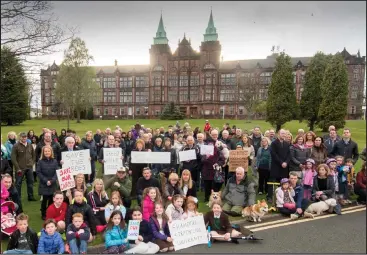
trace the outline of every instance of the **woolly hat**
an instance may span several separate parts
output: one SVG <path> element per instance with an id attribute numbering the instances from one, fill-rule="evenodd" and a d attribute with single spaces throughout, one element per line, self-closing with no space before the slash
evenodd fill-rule
<path id="1" fill-rule="evenodd" d="M 327 166 L 328 165 L 332 162 L 336 162 L 336 159 L 334 158 L 329 158 L 326 162 Z"/>
<path id="2" fill-rule="evenodd" d="M 309 162 L 314 165 L 315 165 L 315 161 L 313 159 L 309 158 L 305 161 L 305 165 L 308 161 Z"/>
<path id="3" fill-rule="evenodd" d="M 289 181 L 289 179 L 287 178 L 282 178 L 280 182 L 282 184 L 290 182 Z"/>

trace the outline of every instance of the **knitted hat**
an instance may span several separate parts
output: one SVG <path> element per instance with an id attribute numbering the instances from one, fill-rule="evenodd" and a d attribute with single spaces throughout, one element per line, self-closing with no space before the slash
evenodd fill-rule
<path id="1" fill-rule="evenodd" d="M 315 161 L 312 159 L 310 158 L 306 160 L 305 163 L 309 162 L 314 165 L 315 165 Z"/>
<path id="2" fill-rule="evenodd" d="M 290 182 L 289 181 L 289 179 L 287 178 L 282 178 L 280 182 L 282 184 Z"/>
<path id="3" fill-rule="evenodd" d="M 336 162 L 337 161 L 333 158 L 329 158 L 326 162 L 327 166 L 328 165 L 332 162 Z"/>

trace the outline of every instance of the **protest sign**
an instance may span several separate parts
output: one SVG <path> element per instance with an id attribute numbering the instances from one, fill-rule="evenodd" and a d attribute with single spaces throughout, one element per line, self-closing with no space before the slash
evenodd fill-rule
<path id="1" fill-rule="evenodd" d="M 248 158 L 249 154 L 248 151 L 240 150 L 230 150 L 229 153 L 229 172 L 235 172 L 236 168 L 238 167 L 242 167 L 246 170 L 248 170 Z"/>
<path id="2" fill-rule="evenodd" d="M 121 156 L 122 158 L 122 149 L 120 148 L 103 148 L 104 171 L 104 174 L 107 175 L 111 175 L 116 174 L 117 170 L 118 169 L 119 169 L 123 166 Z"/>
<path id="3" fill-rule="evenodd" d="M 197 159 L 196 152 L 196 150 L 194 149 L 190 150 L 182 151 L 179 151 L 179 158 L 180 162 L 184 161 L 195 160 Z"/>
<path id="4" fill-rule="evenodd" d="M 171 236 L 173 240 L 173 244 L 176 251 L 200 244 L 208 244 L 207 232 L 206 230 L 203 216 L 196 216 L 194 217 L 190 217 L 185 220 L 176 220 L 169 223 L 169 228 Z"/>
<path id="5" fill-rule="evenodd" d="M 159 164 L 167 164 L 171 163 L 171 153 L 169 152 L 144 152 L 132 151 L 131 154 L 131 163 L 143 163 L 150 164 L 148 163 Z"/>
<path id="6" fill-rule="evenodd" d="M 62 152 L 62 159 L 64 163 L 63 163 L 62 167 L 65 168 L 70 168 L 72 172 L 73 175 L 76 175 L 80 173 L 85 174 L 91 174 L 91 163 L 89 159 L 90 157 L 90 151 L 91 150 L 87 149 L 86 150 L 70 151 Z"/>
<path id="7" fill-rule="evenodd" d="M 212 145 L 201 145 L 200 150 L 201 155 L 213 155 L 214 153 L 214 146 Z"/>
<path id="8" fill-rule="evenodd" d="M 75 187 L 75 181 L 72 172 L 70 168 L 65 168 L 67 169 L 62 169 L 56 170 L 58 180 L 61 192 Z"/>
<path id="9" fill-rule="evenodd" d="M 130 240 L 137 240 L 138 238 L 140 226 L 140 221 L 138 220 L 129 220 L 128 228 L 127 239 Z"/>

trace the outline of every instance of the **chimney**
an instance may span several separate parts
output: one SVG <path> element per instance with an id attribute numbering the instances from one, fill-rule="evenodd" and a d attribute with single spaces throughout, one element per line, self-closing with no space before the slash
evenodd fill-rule
<path id="1" fill-rule="evenodd" d="M 116 59 L 115 58 L 115 66 L 116 68 L 118 63 Z"/>

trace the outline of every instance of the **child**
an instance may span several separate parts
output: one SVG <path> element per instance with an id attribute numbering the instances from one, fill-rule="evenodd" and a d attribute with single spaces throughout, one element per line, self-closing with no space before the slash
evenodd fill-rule
<path id="1" fill-rule="evenodd" d="M 7 189 L 3 183 L 2 181 L 1 184 L 1 194 L 0 205 L 4 203 L 9 196 L 9 193 Z M 4 214 L 5 214 L 9 212 L 9 208 L 6 206 L 2 206 L 1 209 L 1 213 Z"/>
<path id="2" fill-rule="evenodd" d="M 17 230 L 12 233 L 9 239 L 9 242 L 7 247 L 7 251 L 2 252 L 5 254 L 37 254 L 38 244 L 38 237 L 36 233 L 32 229 L 28 227 L 28 222 L 29 218 L 26 214 L 22 213 L 16 217 Z"/>
<path id="3" fill-rule="evenodd" d="M 224 213 L 222 213 L 222 207 L 220 203 L 221 202 L 215 201 L 212 204 L 211 211 L 207 212 L 204 217 L 205 226 L 206 225 L 208 225 L 211 229 L 211 230 L 210 234 L 216 237 L 212 239 L 218 240 L 222 240 L 229 241 L 231 237 L 236 237 L 247 236 L 253 233 L 245 228 L 244 229 L 245 233 L 238 232 L 237 230 L 233 229 L 229 220 L 228 216 Z M 233 239 L 232 242 L 238 243 L 237 242 L 237 241 Z"/>
<path id="4" fill-rule="evenodd" d="M 304 198 L 308 199 L 309 201 L 311 198 L 311 193 L 313 184 L 313 180 L 316 173 L 315 166 L 315 161 L 312 159 L 307 159 L 305 162 L 305 168 L 302 172 L 302 181 L 304 192 Z"/>
<path id="5" fill-rule="evenodd" d="M 122 254 L 129 246 L 129 244 L 127 238 L 127 228 L 122 214 L 121 211 L 115 210 L 117 211 L 113 211 L 107 225 L 105 236 L 105 244 L 106 250 L 102 253 L 105 254 Z"/>
<path id="6" fill-rule="evenodd" d="M 161 203 L 156 203 L 155 206 L 155 211 L 153 214 L 150 218 L 150 223 L 153 235 L 153 241 L 159 246 L 160 252 L 174 251 L 173 240 L 170 235 L 168 224 L 168 218 L 166 214 L 164 212 L 163 204 Z"/>
<path id="7" fill-rule="evenodd" d="M 106 221 L 107 222 L 108 222 L 113 211 L 117 210 L 121 211 L 122 214 L 125 219 L 126 213 L 126 209 L 123 204 L 122 201 L 119 191 L 113 191 L 111 194 L 111 202 L 106 205 L 104 213 Z"/>
<path id="8" fill-rule="evenodd" d="M 183 215 L 183 219 L 186 219 L 190 217 L 193 217 L 198 216 L 203 214 L 197 211 L 197 199 L 193 197 L 189 196 L 186 200 L 185 211 Z"/>
<path id="9" fill-rule="evenodd" d="M 130 247 L 132 248 L 127 251 L 125 251 L 125 254 L 153 254 L 157 253 L 160 249 L 158 245 L 152 242 L 153 237 L 151 227 L 148 221 L 144 220 L 142 216 L 142 212 L 140 208 L 141 207 L 135 207 L 132 211 L 132 220 L 136 220 L 140 221 L 139 232 L 138 240 L 132 241 L 130 241 Z"/>
<path id="10" fill-rule="evenodd" d="M 181 195 L 174 195 L 172 199 L 172 203 L 168 205 L 165 212 L 169 219 L 169 222 L 171 222 L 174 220 L 179 220 L 183 219 L 183 214 L 184 212 L 182 207 L 183 205 L 183 200 L 185 198 Z"/>
<path id="11" fill-rule="evenodd" d="M 81 191 L 83 194 L 85 201 L 87 196 L 88 190 L 86 185 L 85 178 L 84 174 L 80 173 L 76 175 L 75 176 L 75 188 L 70 189 L 66 191 L 66 194 L 65 194 L 68 199 L 69 200 L 67 200 L 69 204 L 73 204 L 74 200 L 74 191 L 77 190 Z"/>
<path id="12" fill-rule="evenodd" d="M 166 205 L 170 204 L 174 195 L 181 194 L 179 195 L 184 195 L 183 192 L 179 186 L 178 180 L 180 179 L 176 173 L 171 173 L 169 176 L 167 184 L 163 192 L 163 197 L 165 201 Z"/>
<path id="13" fill-rule="evenodd" d="M 350 195 L 349 190 L 352 190 L 352 192 L 354 188 L 353 186 L 354 170 L 353 160 L 350 158 L 348 158 L 345 163 L 346 166 L 349 167 L 349 171 L 350 170 L 347 176 L 348 187 L 346 191 L 346 202 L 349 204 L 353 203 L 349 200 Z"/>
<path id="14" fill-rule="evenodd" d="M 350 171 L 349 167 L 348 166 L 344 166 L 344 157 L 340 156 L 336 156 L 335 158 L 337 163 L 336 172 L 339 190 L 338 188 L 338 196 L 340 200 L 344 205 L 347 198 L 348 194 L 348 185 L 347 176 Z"/>
<path id="15" fill-rule="evenodd" d="M 55 191 L 53 198 L 54 203 L 50 205 L 47 209 L 46 214 L 46 220 L 50 219 L 54 219 L 57 224 L 57 231 L 61 233 L 63 233 L 65 229 L 65 221 L 67 209 L 67 203 L 63 202 L 64 198 L 63 192 L 59 191 Z"/>
<path id="16" fill-rule="evenodd" d="M 331 158 L 327 160 L 326 163 L 329 168 L 328 175 L 331 176 L 334 181 L 334 186 L 335 194 L 338 194 L 339 190 L 338 174 L 337 171 L 337 163 L 336 159 L 332 158 Z"/>
<path id="17" fill-rule="evenodd" d="M 280 213 L 286 215 L 290 215 L 296 212 L 296 206 L 295 202 L 293 198 L 295 196 L 295 192 L 291 186 L 290 188 L 289 181 L 287 178 L 283 178 L 282 180 L 281 178 L 280 184 L 281 186 L 276 189 L 276 205 Z"/>
<path id="18" fill-rule="evenodd" d="M 67 230 L 66 237 L 69 244 L 71 253 L 74 254 L 86 254 L 87 250 L 87 243 L 90 238 L 91 234 L 90 235 L 90 230 L 84 222 L 84 218 L 82 213 L 76 213 L 72 215 L 72 223 L 68 225 Z"/>
<path id="19" fill-rule="evenodd" d="M 41 230 L 41 236 L 39 241 L 38 250 L 38 254 L 63 254 L 64 252 L 64 243 L 60 234 L 60 233 L 56 232 L 57 227 L 56 225 L 56 221 L 53 219 L 49 219 L 45 221 L 44 225 L 44 229 Z"/>
<path id="20" fill-rule="evenodd" d="M 143 215 L 143 219 L 147 221 L 149 221 L 150 216 L 153 214 L 154 210 L 154 203 L 157 202 L 161 202 L 161 196 L 158 188 L 154 187 L 148 187 L 150 188 L 145 188 L 143 192 L 143 199 L 144 199 L 142 203 Z"/>
<path id="21" fill-rule="evenodd" d="M 313 183 L 312 200 L 313 201 L 324 201 L 330 198 L 334 198 L 335 193 L 335 189 L 334 176 L 330 175 L 330 171 L 329 167 L 325 164 L 320 164 L 317 168 L 317 174 L 314 179 Z"/>

